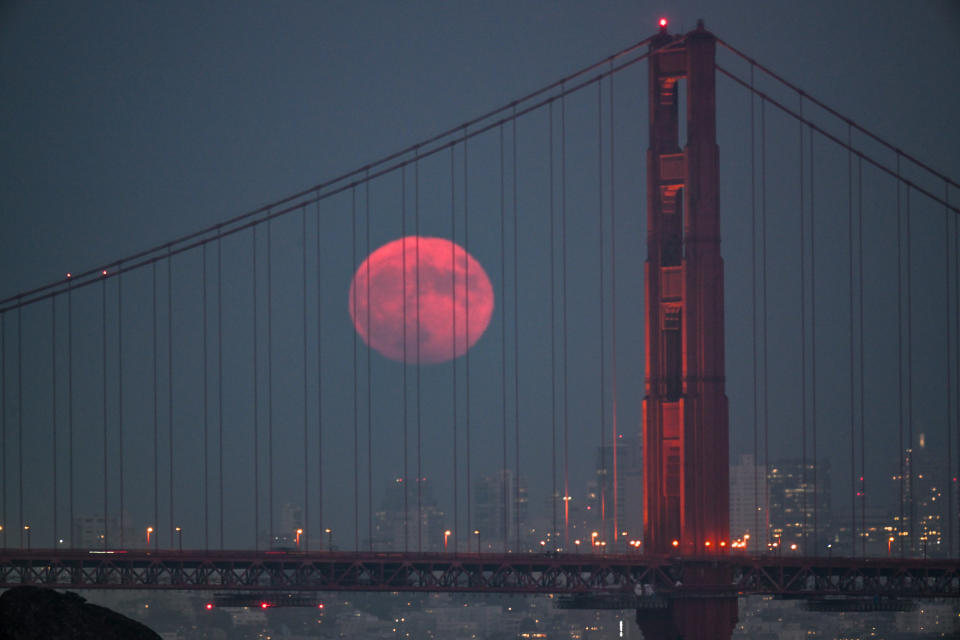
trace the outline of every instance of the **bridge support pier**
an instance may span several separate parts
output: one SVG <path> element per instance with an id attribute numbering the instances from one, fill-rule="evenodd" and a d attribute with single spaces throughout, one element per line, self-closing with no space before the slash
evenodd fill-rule
<path id="1" fill-rule="evenodd" d="M 730 640 L 738 617 L 738 599 L 731 591 L 732 571 L 727 567 L 708 566 L 688 566 L 684 568 L 683 581 L 677 591 L 670 596 L 667 608 L 637 609 L 637 623 L 646 640 Z"/>

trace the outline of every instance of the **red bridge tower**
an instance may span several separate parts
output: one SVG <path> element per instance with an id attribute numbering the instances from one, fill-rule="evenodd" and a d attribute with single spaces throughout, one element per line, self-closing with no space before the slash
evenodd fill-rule
<path id="1" fill-rule="evenodd" d="M 651 43 L 649 63 L 648 256 L 646 267 L 646 384 L 643 415 L 644 503 L 644 543 L 648 553 L 693 556 L 725 554 L 729 547 L 728 407 L 725 392 L 723 297 L 723 267 L 720 251 L 718 149 L 716 142 L 715 86 L 715 37 L 699 23 L 696 30 L 679 37 L 668 34 L 663 21 L 660 32 Z M 646 638 L 729 639 L 737 617 L 737 597 L 728 595 L 715 598 L 673 598 L 667 611 L 638 613 L 638 620 Z M 685 584 L 722 588 L 733 578 L 707 561 L 688 568 L 683 578 Z M 686 82 L 687 141 L 680 147 L 679 102 L 681 80 Z"/>

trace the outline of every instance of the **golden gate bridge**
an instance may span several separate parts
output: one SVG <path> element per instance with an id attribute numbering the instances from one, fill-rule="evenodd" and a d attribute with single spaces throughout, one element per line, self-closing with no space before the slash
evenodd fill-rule
<path id="1" fill-rule="evenodd" d="M 2 458 L 0 584 L 117 589 L 451 591 L 566 594 L 565 606 L 635 607 L 644 633 L 729 638 L 739 595 L 760 593 L 803 598 L 939 598 L 960 596 L 956 444 L 960 439 L 960 279 L 956 182 L 804 92 L 704 28 L 673 35 L 663 22 L 659 33 L 503 107 L 268 206 L 0 301 Z M 771 481 L 777 449 L 796 457 L 798 503 L 785 524 L 771 517 Z M 751 451 L 747 512 L 731 529 L 730 450 Z M 717 145 L 719 120 L 740 145 Z M 823 494 L 831 488 L 842 507 L 832 509 Z M 874 512 L 886 503 L 890 517 L 880 524 Z M 646 220 L 647 244 L 635 243 Z"/>

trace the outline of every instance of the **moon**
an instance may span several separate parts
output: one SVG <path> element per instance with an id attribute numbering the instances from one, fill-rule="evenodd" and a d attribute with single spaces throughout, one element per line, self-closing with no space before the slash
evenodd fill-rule
<path id="1" fill-rule="evenodd" d="M 461 246 L 442 237 L 406 236 L 392 241 L 373 251 L 361 264 L 354 275 L 349 292 L 349 312 L 355 328 L 367 345 L 389 359 L 416 364 L 442 363 L 464 355 L 487 330 L 494 308 L 494 295 L 490 279 L 481 264 Z"/>

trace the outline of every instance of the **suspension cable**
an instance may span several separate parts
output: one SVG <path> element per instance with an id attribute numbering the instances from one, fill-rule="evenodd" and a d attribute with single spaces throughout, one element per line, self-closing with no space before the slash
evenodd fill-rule
<path id="1" fill-rule="evenodd" d="M 202 325 L 201 339 L 202 343 L 203 379 L 202 391 L 203 399 L 203 439 L 202 448 L 203 467 L 202 484 L 203 488 L 204 540 L 204 549 L 209 551 L 209 448 L 208 443 L 209 417 L 208 378 L 208 368 L 207 283 L 207 248 L 204 244 L 201 255 L 202 265 L 201 275 Z"/>
<path id="2" fill-rule="evenodd" d="M 552 493 L 551 497 L 552 513 L 552 524 L 551 537 L 555 538 L 558 530 L 557 523 L 557 452 L 556 379 L 556 322 L 555 249 L 554 162 L 554 127 L 553 104 L 552 101 L 549 107 L 549 173 L 550 251 L 550 281 L 551 303 L 551 414 L 552 472 Z"/>
<path id="3" fill-rule="evenodd" d="M 407 373 L 408 363 L 407 332 L 407 270 L 406 249 L 407 242 L 406 229 L 406 169 L 402 168 L 401 173 L 401 278 L 402 304 L 401 314 L 402 326 L 402 359 L 401 374 L 403 438 L 403 452 L 402 456 L 403 464 L 402 482 L 403 492 L 403 516 L 402 523 L 404 552 L 409 551 L 409 509 L 408 498 L 409 490 L 408 456 L 409 452 L 408 427 L 408 396 Z M 368 306 L 368 316 L 370 315 Z"/>
<path id="4" fill-rule="evenodd" d="M 117 354 L 118 370 L 117 374 L 118 386 L 118 416 L 117 421 L 118 429 L 119 465 L 119 519 L 120 527 L 119 536 L 121 548 L 125 548 L 124 539 L 125 521 L 124 498 L 124 458 L 123 435 L 123 377 L 123 318 L 122 305 L 123 279 L 122 274 L 117 277 Z M 56 493 L 54 493 L 54 504 L 56 501 Z M 55 340 L 52 344 L 55 350 Z M 56 384 L 54 379 L 54 389 Z"/>
<path id="5" fill-rule="evenodd" d="M 101 289 L 101 322 L 102 328 L 101 335 L 102 357 L 101 363 L 102 369 L 102 408 L 103 430 L 103 501 L 104 523 L 104 549 L 110 548 L 110 526 L 108 504 L 108 432 L 107 383 L 107 336 L 106 325 L 107 303 L 106 282 L 104 278 Z M 22 450 L 21 452 L 20 468 L 21 472 L 20 484 L 21 488 L 20 498 L 22 504 L 23 497 L 22 490 Z M 19 333 L 18 335 L 18 386 L 20 377 L 19 363 L 20 357 Z M 22 395 L 18 416 L 22 426 Z M 21 504 L 21 525 L 23 523 L 22 508 Z M 19 331 L 22 333 L 22 323 Z M 22 430 L 20 437 L 22 441 Z"/>
<path id="6" fill-rule="evenodd" d="M 217 349 L 218 369 L 217 378 L 218 400 L 218 451 L 219 499 L 218 498 L 219 516 L 219 547 L 222 552 L 224 548 L 224 496 L 223 435 L 223 362 L 222 293 L 222 241 L 217 239 L 217 338 L 218 344 Z"/>
<path id="7" fill-rule="evenodd" d="M 366 348 L 366 396 L 367 436 L 366 440 L 367 448 L 367 514 L 368 548 L 372 551 L 373 493 L 372 471 L 373 467 L 372 426 L 372 349 Z M 364 183 L 364 200 L 365 252 L 368 257 L 371 253 L 370 192 L 370 181 Z M 371 266 L 368 261 L 366 272 L 366 326 L 368 339 L 372 339 L 371 284 Z"/>
<path id="8" fill-rule="evenodd" d="M 612 455 L 613 477 L 613 507 L 615 536 L 620 531 L 619 523 L 618 448 L 619 441 L 617 393 L 617 322 L 616 255 L 615 157 L 614 83 L 615 77 L 611 73 L 609 83 L 609 113 L 610 193 L 609 198 L 610 220 L 610 279 L 611 301 L 611 411 L 613 451 Z"/>
<path id="9" fill-rule="evenodd" d="M 753 444 L 754 466 L 754 535 L 759 534 L 760 491 L 759 472 L 760 467 L 759 444 L 759 386 L 757 340 L 757 278 L 757 242 L 756 235 L 757 223 L 756 200 L 756 152 L 755 95 L 750 92 L 750 160 L 751 170 L 750 185 L 751 217 L 751 298 L 752 302 L 751 317 L 751 342 L 753 385 Z M 769 534 L 765 523 L 764 544 L 769 544 Z M 766 500 L 764 500 L 764 519 L 766 524 L 769 518 L 766 513 Z M 753 85 L 753 68 L 751 64 L 750 76 L 751 90 Z M 768 480 L 766 471 L 764 471 L 764 488 Z"/>
<path id="10" fill-rule="evenodd" d="M 317 224 L 316 247 L 317 277 L 317 439 L 318 443 L 317 456 L 318 464 L 317 489 L 318 497 L 317 520 L 318 526 L 317 531 L 320 538 L 325 533 L 323 507 L 324 503 L 323 496 L 323 360 L 323 338 L 322 277 L 322 252 L 321 247 L 322 239 L 319 200 L 316 204 L 316 220 Z M 319 546 L 322 548 L 322 541 Z"/>

